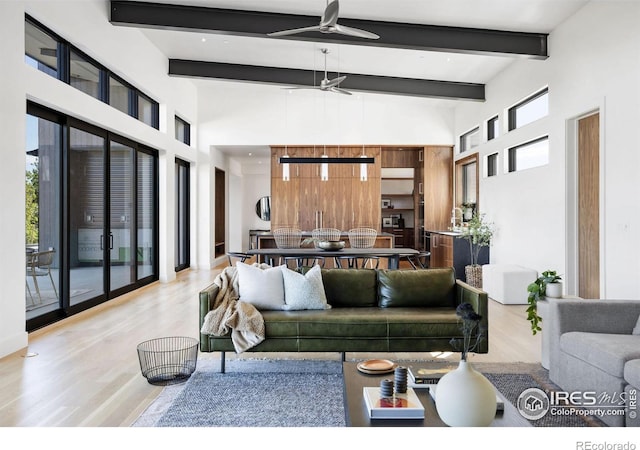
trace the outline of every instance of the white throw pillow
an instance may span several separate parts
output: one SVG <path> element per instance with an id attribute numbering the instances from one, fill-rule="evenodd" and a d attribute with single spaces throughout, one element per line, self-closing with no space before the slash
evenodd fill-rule
<path id="1" fill-rule="evenodd" d="M 304 275 L 289 269 L 281 265 L 284 282 L 285 298 L 284 310 L 311 310 L 330 309 L 331 307 L 327 302 L 324 286 L 322 282 L 321 270 L 320 266 L 315 265 Z"/>
<path id="2" fill-rule="evenodd" d="M 635 327 L 632 332 L 633 335 L 640 335 L 640 316 L 639 316 Z"/>
<path id="3" fill-rule="evenodd" d="M 253 305 L 259 310 L 281 310 L 285 306 L 284 289 L 282 270 L 278 267 L 262 269 L 256 266 L 237 262 L 236 266 L 238 277 L 239 300 Z"/>

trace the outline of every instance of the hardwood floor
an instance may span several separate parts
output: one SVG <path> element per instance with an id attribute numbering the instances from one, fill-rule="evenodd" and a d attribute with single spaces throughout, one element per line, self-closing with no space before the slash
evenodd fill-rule
<path id="1" fill-rule="evenodd" d="M 198 336 L 198 308 L 197 293 L 212 282 L 219 270 L 187 270 L 179 273 L 176 281 L 166 284 L 156 283 L 29 334 L 29 348 L 0 359 L 0 426 L 81 427 L 128 427 L 160 393 L 163 388 L 151 385 L 141 376 L 136 350 L 137 344 L 145 340 L 165 336 Z M 490 336 L 490 350 L 488 354 L 472 356 L 472 361 L 497 362 L 540 362 L 540 335 L 532 336 L 523 305 L 503 305 L 490 300 L 489 310 Z M 398 359 L 418 359 L 436 357 L 429 354 L 368 354 L 348 353 L 346 358 L 357 360 L 381 356 Z M 288 354 L 247 354 L 239 357 L 322 358 L 339 359 L 339 354 Z M 198 355 L 200 359 L 219 358 L 219 353 Z M 458 360 L 459 354 L 452 354 L 447 359 Z"/>

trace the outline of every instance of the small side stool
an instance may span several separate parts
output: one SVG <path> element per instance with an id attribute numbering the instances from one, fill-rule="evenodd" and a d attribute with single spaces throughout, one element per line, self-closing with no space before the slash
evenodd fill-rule
<path id="1" fill-rule="evenodd" d="M 483 288 L 490 298 L 503 304 L 527 304 L 528 294 L 527 288 L 529 284 L 533 282 L 537 279 L 538 275 L 537 271 L 524 267 L 516 265 L 494 264 L 487 264 L 482 266 Z"/>

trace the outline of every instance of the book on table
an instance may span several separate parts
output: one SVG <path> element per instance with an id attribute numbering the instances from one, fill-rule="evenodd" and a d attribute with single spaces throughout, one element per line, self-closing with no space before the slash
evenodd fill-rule
<path id="1" fill-rule="evenodd" d="M 395 393 L 393 397 L 383 398 L 380 397 L 380 387 L 363 387 L 363 394 L 368 413 L 371 419 L 424 419 L 424 408 L 413 389 L 408 388 L 406 393 L 402 394 Z"/>
<path id="2" fill-rule="evenodd" d="M 417 368 L 409 367 L 408 372 L 410 382 L 416 385 L 420 385 L 437 384 L 440 379 L 446 374 L 455 368 L 453 367 L 431 368 Z"/>

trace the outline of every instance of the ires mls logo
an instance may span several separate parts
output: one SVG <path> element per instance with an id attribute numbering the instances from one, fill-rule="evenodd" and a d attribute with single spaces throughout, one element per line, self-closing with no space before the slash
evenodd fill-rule
<path id="1" fill-rule="evenodd" d="M 630 389 L 626 392 L 609 394 L 605 392 L 599 393 L 592 391 L 576 391 L 572 392 L 560 391 L 552 391 L 548 393 L 538 388 L 528 388 L 521 393 L 517 401 L 517 409 L 524 418 L 531 420 L 537 420 L 549 413 L 555 416 L 564 416 L 571 415 L 586 416 L 590 415 L 599 416 L 625 416 L 625 411 L 632 420 L 637 417 L 637 394 L 636 389 Z"/>
<path id="2" fill-rule="evenodd" d="M 550 406 L 550 400 L 546 393 L 540 389 L 536 388 L 528 388 L 519 395 L 516 406 L 521 415 L 525 418 L 531 420 L 537 420 L 545 416 L 549 410 Z"/>

